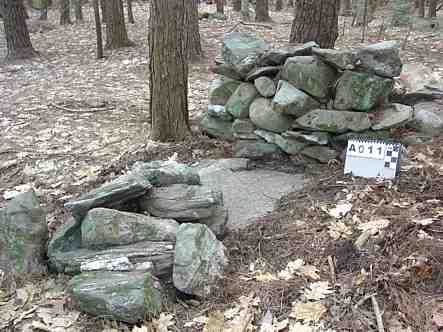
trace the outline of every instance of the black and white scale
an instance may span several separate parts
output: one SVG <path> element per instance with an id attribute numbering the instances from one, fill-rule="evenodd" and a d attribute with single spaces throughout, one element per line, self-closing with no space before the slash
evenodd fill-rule
<path id="1" fill-rule="evenodd" d="M 348 140 L 344 173 L 369 178 L 378 177 L 390 179 L 394 178 L 399 175 L 401 154 L 401 144 L 397 143 L 388 143 L 381 140 L 377 140 L 362 138 L 354 138 Z"/>

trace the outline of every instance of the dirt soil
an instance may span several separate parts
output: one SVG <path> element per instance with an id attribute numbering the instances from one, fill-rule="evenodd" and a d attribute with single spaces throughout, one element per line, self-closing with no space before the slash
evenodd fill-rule
<path id="1" fill-rule="evenodd" d="M 329 281 L 331 294 L 320 301 L 328 310 L 321 318 L 322 328 L 302 331 L 378 331 L 370 295 L 375 293 L 388 331 L 435 331 L 443 326 L 443 248 L 442 243 L 443 141 L 436 141 L 424 146 L 408 148 L 408 163 L 398 181 L 377 182 L 343 177 L 340 161 L 325 168 L 308 170 L 313 184 L 301 193 L 290 195 L 280 202 L 275 212 L 259 221 L 251 228 L 228 236 L 225 242 L 230 258 L 230 269 L 219 295 L 210 301 L 199 302 L 194 299 L 180 297 L 168 310 L 175 315 L 175 331 L 196 331 L 204 329 L 200 322 L 184 328 L 195 317 L 213 317 L 212 313 L 234 308 L 240 296 L 252 294 L 260 302 L 254 306 L 252 323 L 256 326 L 268 310 L 279 322 L 290 316 L 292 303 L 300 300 L 303 289 L 314 280 L 302 275 L 283 281 L 274 277 L 298 257 L 317 269 L 321 281 Z M 37 21 L 38 13 L 32 12 L 29 24 L 33 44 L 40 56 L 32 60 L 0 64 L 0 207 L 4 202 L 4 195 L 32 187 L 40 194 L 48 215 L 48 227 L 52 232 L 66 217 L 62 207 L 64 202 L 126 170 L 128 164 L 136 160 L 166 159 L 176 154 L 177 160 L 185 162 L 203 158 L 230 157 L 230 144 L 200 136 L 195 124 L 207 105 L 207 84 L 214 76 L 209 70 L 219 52 L 223 35 L 235 26 L 237 30 L 257 33 L 273 46 L 286 45 L 292 18 L 290 11 L 271 12 L 273 22 L 258 26 L 235 25 L 241 18 L 229 8 L 226 20 L 200 20 L 200 26 L 205 59 L 190 68 L 189 106 L 195 135 L 182 144 L 160 144 L 148 140 L 149 122 L 147 78 L 148 51 L 147 42 L 148 10 L 145 2 L 134 2 L 136 23 L 128 26 L 130 38 L 136 43 L 135 47 L 106 52 L 105 59 L 95 60 L 95 38 L 92 10 L 85 6 L 85 23 L 62 27 L 57 24 L 58 12 L 50 10 L 48 22 Z M 63 291 L 64 276 L 49 276 L 23 285 L 12 300 L 0 292 L 0 319 L 9 323 L 9 331 L 24 330 L 36 321 L 52 324 L 54 331 L 131 331 L 132 327 L 81 314 L 72 309 Z M 443 77 L 443 59 L 442 22 L 438 29 L 431 29 L 425 20 L 416 20 L 417 30 L 385 28 L 388 18 L 381 13 L 370 26 L 364 45 L 386 39 L 396 39 L 403 43 L 402 58 L 406 64 L 424 64 L 437 76 Z M 360 46 L 360 28 L 350 26 L 351 18 L 341 17 L 338 48 Z M 361 235 L 360 224 L 380 219 L 389 220 L 389 226 L 372 234 L 360 251 L 355 246 L 355 240 Z M 338 222 L 326 212 L 342 201 L 352 205 L 352 210 Z M 280 167 L 299 172 L 297 164 L 289 162 Z M 5 41 L 0 39 L 0 59 L 6 54 Z M 215 12 L 215 7 L 203 5 L 201 11 Z"/>

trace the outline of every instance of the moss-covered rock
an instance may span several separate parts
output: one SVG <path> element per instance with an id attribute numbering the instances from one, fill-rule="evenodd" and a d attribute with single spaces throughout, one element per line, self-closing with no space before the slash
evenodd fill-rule
<path id="1" fill-rule="evenodd" d="M 236 118 L 249 118 L 249 109 L 251 104 L 258 96 L 258 92 L 254 85 L 249 83 L 241 83 L 229 99 L 225 106 L 227 111 Z"/>
<path id="2" fill-rule="evenodd" d="M 371 123 L 368 114 L 360 112 L 339 111 L 318 109 L 319 110 L 313 110 L 296 120 L 296 124 L 300 127 L 308 130 L 317 131 L 322 131 L 339 134 L 350 131 L 359 132 L 367 130 L 371 127 Z"/>
<path id="3" fill-rule="evenodd" d="M 272 111 L 271 100 L 263 98 L 258 98 L 251 104 L 250 111 L 250 118 L 253 123 L 259 128 L 278 133 L 284 132 L 290 128 L 294 120 L 284 114 Z"/>
<path id="4" fill-rule="evenodd" d="M 209 88 L 209 103 L 215 105 L 220 105 L 224 106 L 227 102 L 230 97 L 241 83 L 240 81 L 222 77 L 214 80 L 210 83 Z"/>

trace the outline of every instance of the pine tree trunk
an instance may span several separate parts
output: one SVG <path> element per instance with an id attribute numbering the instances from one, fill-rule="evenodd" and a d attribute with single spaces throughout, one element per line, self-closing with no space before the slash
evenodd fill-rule
<path id="1" fill-rule="evenodd" d="M 184 21 L 185 19 L 184 30 L 183 47 L 184 53 L 188 61 L 193 62 L 198 62 L 205 56 L 202 49 L 199 28 L 198 5 L 197 0 L 187 0 L 185 8 L 185 14 Z"/>
<path id="2" fill-rule="evenodd" d="M 281 11 L 283 8 L 283 0 L 276 0 L 275 6 L 275 10 L 277 11 Z"/>
<path id="3" fill-rule="evenodd" d="M 97 47 L 96 51 L 97 59 L 103 58 L 103 51 L 102 30 L 100 17 L 100 13 L 98 0 L 93 0 L 92 5 L 93 3 L 94 17 L 95 19 L 96 37 L 97 42 L 96 43 Z"/>
<path id="4" fill-rule="evenodd" d="M 60 0 L 60 5 L 59 3 L 60 9 L 59 7 L 60 13 L 60 25 L 63 25 L 72 24 L 72 22 L 70 16 L 70 0 Z"/>
<path id="5" fill-rule="evenodd" d="M 219 14 L 224 15 L 224 0 L 216 0 L 216 12 Z"/>
<path id="6" fill-rule="evenodd" d="M 249 7 L 249 0 L 241 0 L 241 12 L 243 20 L 248 21 L 250 20 Z"/>
<path id="7" fill-rule="evenodd" d="M 83 20 L 82 1 L 83 0 L 75 0 L 75 15 L 76 23 L 83 22 L 84 18 Z"/>
<path id="8" fill-rule="evenodd" d="M 289 39 L 291 43 L 304 43 L 310 41 L 315 41 L 323 48 L 333 48 L 338 35 L 338 20 L 339 0 L 318 0 L 314 1 L 310 0 L 298 0 L 296 3 L 295 14 Z"/>
<path id="9" fill-rule="evenodd" d="M 134 44 L 129 40 L 126 28 L 124 16 L 123 5 L 122 0 L 108 0 L 106 7 L 107 20 L 106 29 L 106 48 L 110 49 L 114 49 L 124 47 L 133 46 Z"/>
<path id="10" fill-rule="evenodd" d="M 233 10 L 237 12 L 240 12 L 241 10 L 241 0 L 233 0 Z"/>
<path id="11" fill-rule="evenodd" d="M 127 0 L 127 8 L 128 22 L 132 24 L 136 23 L 135 22 L 133 11 L 132 0 Z"/>
<path id="12" fill-rule="evenodd" d="M 179 141 L 185 139 L 190 132 L 189 125 L 189 118 L 187 98 L 188 94 L 188 66 L 182 45 L 183 39 L 183 28 L 185 24 L 185 10 L 188 0 L 150 0 L 150 30 L 149 34 L 150 82 L 151 139 L 162 141 Z"/>
<path id="13" fill-rule="evenodd" d="M 48 8 L 48 1 L 46 0 L 41 0 L 42 2 L 42 9 L 40 9 L 40 15 L 39 20 L 47 20 Z"/>
<path id="14" fill-rule="evenodd" d="M 3 21 L 7 47 L 7 54 L 6 59 L 8 60 L 23 59 L 30 58 L 38 54 L 37 53 L 32 46 L 26 22 L 25 12 L 22 0 L 3 0 L 0 4 L 3 15 Z"/>
<path id="15" fill-rule="evenodd" d="M 418 6 L 419 10 L 419 17 L 423 17 L 424 19 L 425 15 L 425 0 L 419 0 L 419 8 Z"/>
<path id="16" fill-rule="evenodd" d="M 437 15 L 437 0 L 429 0 L 428 17 L 433 18 L 435 18 Z"/>
<path id="17" fill-rule="evenodd" d="M 255 20 L 258 22 L 263 22 L 270 21 L 269 11 L 268 0 L 256 0 L 256 16 Z"/>

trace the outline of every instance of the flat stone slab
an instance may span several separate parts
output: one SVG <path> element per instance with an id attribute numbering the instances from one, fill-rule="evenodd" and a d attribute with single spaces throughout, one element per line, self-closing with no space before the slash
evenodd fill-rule
<path id="1" fill-rule="evenodd" d="M 202 184 L 210 186 L 223 192 L 224 202 L 224 206 L 229 210 L 229 217 L 227 227 L 231 229 L 243 228 L 252 223 L 258 218 L 272 211 L 277 200 L 288 193 L 301 190 L 304 186 L 305 181 L 302 174 L 290 174 L 276 171 L 260 169 L 255 169 L 247 170 L 248 164 L 246 159 L 235 159 L 224 159 L 216 161 L 204 161 L 193 166 L 198 170 Z"/>

